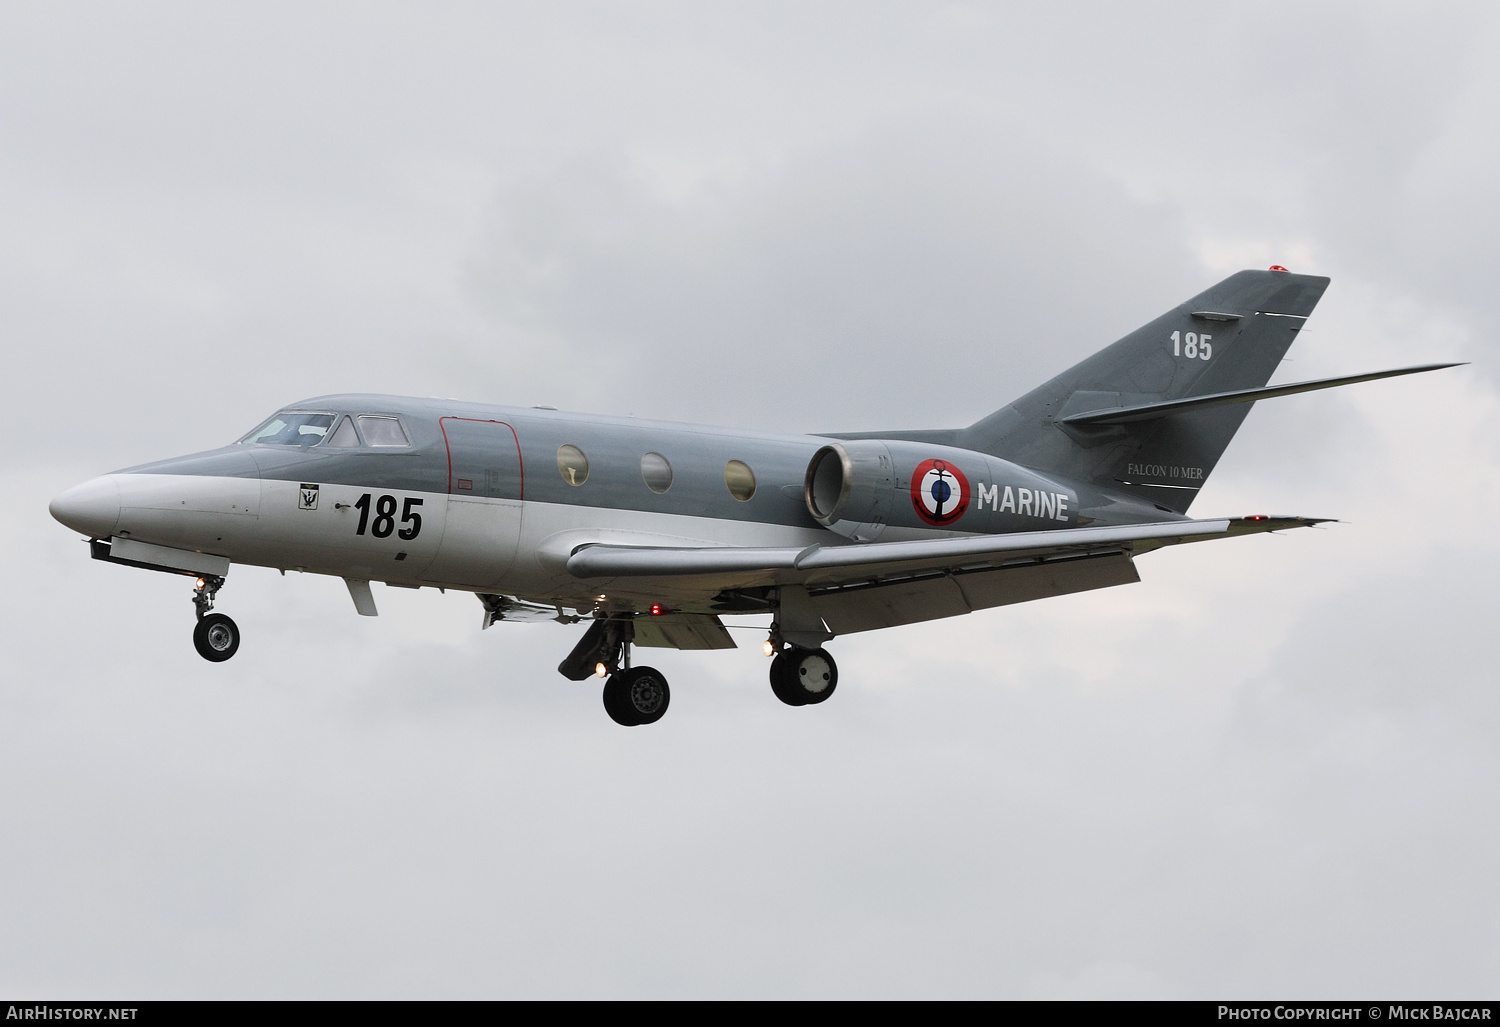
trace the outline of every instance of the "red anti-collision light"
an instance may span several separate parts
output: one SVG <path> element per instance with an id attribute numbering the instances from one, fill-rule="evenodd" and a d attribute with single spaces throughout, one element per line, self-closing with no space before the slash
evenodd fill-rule
<path id="1" fill-rule="evenodd" d="M 1274 265 L 1269 268 L 1270 271 L 1277 272 L 1289 273 L 1287 268 L 1279 265 Z"/>
<path id="2" fill-rule="evenodd" d="M 660 604 L 653 604 L 650 609 L 651 615 L 658 616 L 667 612 Z"/>

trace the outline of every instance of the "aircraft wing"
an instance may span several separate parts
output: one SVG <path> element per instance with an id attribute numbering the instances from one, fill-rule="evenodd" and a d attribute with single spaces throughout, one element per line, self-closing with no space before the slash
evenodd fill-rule
<path id="1" fill-rule="evenodd" d="M 567 571 L 582 579 L 613 579 L 617 588 L 631 579 L 654 580 L 692 578 L 725 593 L 771 585 L 804 587 L 817 613 L 834 635 L 936 618 L 1027 600 L 1138 581 L 1131 558 L 1161 546 L 1309 526 L 1326 519 L 1258 516 L 1254 517 L 1171 521 L 900 542 L 753 548 L 716 547 L 682 548 L 589 544 L 581 547 L 567 559 Z"/>
<path id="2" fill-rule="evenodd" d="M 719 547 L 655 547 L 596 544 L 581 546 L 567 561 L 567 571 L 580 578 L 610 577 L 704 575 L 732 577 L 767 572 L 790 572 L 777 577 L 805 574 L 833 578 L 922 569 L 949 569 L 1009 559 L 1075 555 L 1094 550 L 1127 548 L 1136 553 L 1183 542 L 1314 525 L 1327 519 L 1265 516 L 1230 519 L 1194 519 L 1116 526 L 1092 527 L 900 542 L 753 548 Z"/>

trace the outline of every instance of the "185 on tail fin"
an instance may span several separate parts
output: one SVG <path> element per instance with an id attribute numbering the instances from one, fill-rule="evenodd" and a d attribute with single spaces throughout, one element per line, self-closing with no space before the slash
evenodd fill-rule
<path id="1" fill-rule="evenodd" d="M 1067 422 L 1078 415 L 1259 388 L 1266 384 L 1330 282 L 1326 277 L 1248 270 L 1233 275 L 1078 364 L 994 414 L 957 433 L 964 447 L 989 452 L 1031 467 L 1136 495 L 1170 511 L 1186 512 L 1250 409 L 1250 402 L 1191 407 L 1133 419 L 1100 417 Z"/>

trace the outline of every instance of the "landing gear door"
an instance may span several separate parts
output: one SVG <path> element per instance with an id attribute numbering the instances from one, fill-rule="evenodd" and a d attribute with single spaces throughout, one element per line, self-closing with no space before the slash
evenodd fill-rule
<path id="1" fill-rule="evenodd" d="M 448 509 L 439 553 L 422 578 L 431 583 L 480 588 L 497 586 L 514 560 L 520 536 L 524 482 L 518 440 L 512 427 L 504 422 L 445 416 L 439 421 L 447 444 L 449 466 Z"/>

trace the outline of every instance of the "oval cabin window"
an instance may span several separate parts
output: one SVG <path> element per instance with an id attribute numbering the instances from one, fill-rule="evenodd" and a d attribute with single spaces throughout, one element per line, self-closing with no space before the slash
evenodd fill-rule
<path id="1" fill-rule="evenodd" d="M 750 500 L 756 491 L 756 482 L 754 474 L 750 467 L 742 461 L 732 460 L 726 464 L 725 471 L 726 484 L 731 495 L 737 500 L 742 502 Z"/>
<path id="2" fill-rule="evenodd" d="M 589 465 L 585 454 L 577 447 L 570 444 L 564 444 L 559 449 L 557 455 L 557 461 L 560 472 L 564 480 L 572 486 L 581 486 L 587 479 L 589 472 Z"/>
<path id="3" fill-rule="evenodd" d="M 658 494 L 667 493 L 673 482 L 673 470 L 666 458 L 659 453 L 649 452 L 641 458 L 641 472 L 644 482 L 651 491 Z"/>

